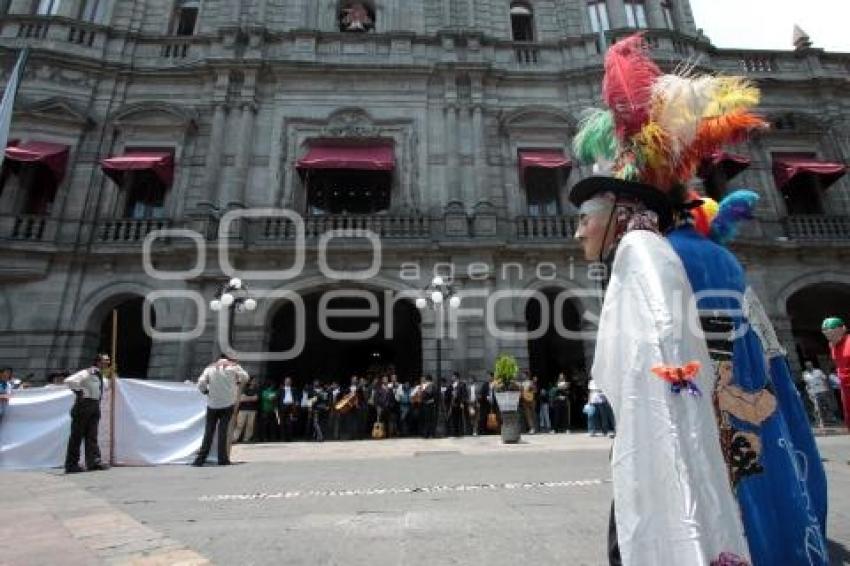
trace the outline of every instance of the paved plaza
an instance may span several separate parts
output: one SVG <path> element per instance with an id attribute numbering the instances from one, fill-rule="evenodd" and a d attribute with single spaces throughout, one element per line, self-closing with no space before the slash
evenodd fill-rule
<path id="1" fill-rule="evenodd" d="M 248 445 L 234 448 L 235 466 L 128 468 L 66 476 L 57 471 L 2 474 L 0 497 L 0 565 L 146 564 L 399 565 L 605 565 L 606 530 L 611 494 L 607 459 L 611 440 L 574 434 L 525 436 L 521 445 L 501 445 L 497 437 L 469 437 L 461 439 L 368 441 L 347 443 Z M 834 564 L 850 564 L 850 436 L 838 435 L 818 439 L 830 481 L 830 548 Z"/>

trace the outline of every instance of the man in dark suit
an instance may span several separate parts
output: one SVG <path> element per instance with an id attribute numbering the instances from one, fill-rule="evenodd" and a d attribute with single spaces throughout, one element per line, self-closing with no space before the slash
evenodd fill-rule
<path id="1" fill-rule="evenodd" d="M 419 421 L 421 433 L 424 438 L 433 438 L 436 434 L 436 410 L 437 396 L 436 387 L 433 382 L 433 378 L 429 375 L 424 378 L 424 382 L 421 386 L 421 400 L 419 414 Z"/>
<path id="2" fill-rule="evenodd" d="M 490 409 L 490 386 L 488 380 L 482 380 L 475 384 L 476 421 L 477 423 L 476 433 L 480 434 L 487 434 L 487 420 Z"/>
<path id="3" fill-rule="evenodd" d="M 447 392 L 447 404 L 449 408 L 448 417 L 448 423 L 449 435 L 458 437 L 464 436 L 466 425 L 466 418 L 468 407 L 468 390 L 465 382 L 460 380 L 460 376 L 458 372 L 453 372 L 452 383 Z"/>
<path id="4" fill-rule="evenodd" d="M 284 382 L 280 389 L 279 398 L 281 437 L 286 442 L 292 441 L 295 433 L 301 402 L 301 391 L 292 386 L 292 377 L 287 376 L 284 380 Z"/>

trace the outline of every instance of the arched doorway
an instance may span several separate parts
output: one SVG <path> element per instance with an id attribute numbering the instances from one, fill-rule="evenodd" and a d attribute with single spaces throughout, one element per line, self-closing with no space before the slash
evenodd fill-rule
<path id="1" fill-rule="evenodd" d="M 302 296 L 305 307 L 305 328 L 296 328 L 293 304 L 285 302 L 272 314 L 269 330 L 269 352 L 289 351 L 295 343 L 296 332 L 304 332 L 304 348 L 300 355 L 291 360 L 268 362 L 265 376 L 278 382 L 285 376 L 292 376 L 297 386 L 316 379 L 326 383 L 336 381 L 346 384 L 353 374 L 371 378 L 393 369 L 401 381 L 418 379 L 422 371 L 422 339 L 420 314 L 410 300 L 395 300 L 381 292 L 366 291 L 374 297 L 378 306 L 378 315 L 343 318 L 328 318 L 327 326 L 336 333 L 349 334 L 367 331 L 374 324 L 378 329 L 371 338 L 354 340 L 342 339 L 326 336 L 321 329 L 318 310 L 324 290 Z M 327 306 L 335 311 L 369 309 L 369 300 L 357 297 L 340 297 L 330 300 Z"/>
<path id="2" fill-rule="evenodd" d="M 113 310 L 117 311 L 118 324 L 116 360 L 120 377 L 142 379 L 147 378 L 152 344 L 152 340 L 145 330 L 143 323 L 143 315 L 144 299 L 140 297 L 134 297 L 121 302 L 114 307 L 107 310 L 100 320 L 98 352 L 112 353 L 113 319 Z M 151 324 L 155 326 L 156 322 L 154 308 L 150 306 L 151 312 L 150 316 Z"/>
<path id="3" fill-rule="evenodd" d="M 850 321 L 850 286 L 841 283 L 825 282 L 807 286 L 791 295 L 786 304 L 788 314 L 791 320 L 793 334 L 800 363 L 809 360 L 826 370 L 831 364 L 827 342 L 821 332 L 821 323 L 827 316 L 838 316 Z"/>
<path id="4" fill-rule="evenodd" d="M 560 372 L 564 372 L 570 382 L 571 427 L 583 426 L 581 409 L 587 397 L 587 377 L 584 341 L 574 336 L 562 335 L 558 330 L 559 326 L 555 321 L 561 321 L 559 327 L 578 334 L 582 327 L 582 309 L 580 301 L 574 298 L 558 301 L 558 294 L 570 292 L 560 288 L 549 288 L 541 291 L 547 300 L 542 306 L 549 310 L 547 330 L 539 337 L 528 341 L 529 365 L 530 372 L 538 377 L 540 386 L 550 387 L 554 385 Z M 526 320 L 528 332 L 534 332 L 539 330 L 543 321 L 541 301 L 531 298 L 526 305 Z"/>

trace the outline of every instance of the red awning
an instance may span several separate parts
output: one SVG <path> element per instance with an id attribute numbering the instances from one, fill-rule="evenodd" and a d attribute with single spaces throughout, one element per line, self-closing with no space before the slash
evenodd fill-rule
<path id="1" fill-rule="evenodd" d="M 562 169 L 571 169 L 572 163 L 570 159 L 564 155 L 563 151 L 559 150 L 538 149 L 536 150 L 519 150 L 519 157 L 520 173 L 524 176 L 528 168 Z"/>
<path id="2" fill-rule="evenodd" d="M 313 169 L 345 169 L 379 171 L 392 171 L 395 167 L 394 151 L 391 145 L 372 145 L 370 146 L 319 146 L 311 147 L 307 155 L 297 161 L 296 167 L 299 171 Z"/>
<path id="3" fill-rule="evenodd" d="M 733 178 L 751 165 L 751 160 L 745 156 L 724 152 L 716 152 L 709 157 L 703 160 L 698 171 L 698 176 L 704 179 L 710 178 L 713 170 L 718 168 L 721 169 L 727 181 Z"/>
<path id="4" fill-rule="evenodd" d="M 51 172 L 58 184 L 64 177 L 70 148 L 66 145 L 48 142 L 34 141 L 29 141 L 12 146 L 7 146 L 5 150 L 5 158 L 12 162 L 45 165 Z"/>
<path id="5" fill-rule="evenodd" d="M 171 186 L 174 174 L 174 163 L 173 154 L 169 152 L 130 152 L 123 155 L 111 157 L 103 160 L 101 164 L 104 172 L 118 184 L 122 183 L 124 173 L 130 171 L 150 171 L 167 186 Z"/>
<path id="6" fill-rule="evenodd" d="M 774 161 L 773 171 L 777 186 L 782 189 L 801 175 L 809 174 L 819 177 L 821 188 L 826 189 L 834 183 L 847 172 L 847 166 L 842 163 L 821 161 L 810 159 L 783 158 Z"/>

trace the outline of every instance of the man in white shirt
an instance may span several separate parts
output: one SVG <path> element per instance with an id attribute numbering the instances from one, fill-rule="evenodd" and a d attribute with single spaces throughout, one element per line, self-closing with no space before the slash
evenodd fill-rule
<path id="1" fill-rule="evenodd" d="M 803 379 L 814 410 L 814 415 L 819 426 L 822 428 L 827 424 L 833 424 L 834 410 L 831 403 L 833 398 L 826 375 L 818 368 L 814 368 L 812 361 L 806 361 L 803 375 Z"/>
<path id="2" fill-rule="evenodd" d="M 101 413 L 100 408 L 100 402 L 103 396 L 104 386 L 102 373 L 111 365 L 110 357 L 105 354 L 99 354 L 95 359 L 92 367 L 80 371 L 66 378 L 63 382 L 76 394 L 76 400 L 70 412 L 71 418 L 71 432 L 66 453 L 65 466 L 65 473 L 76 473 L 84 471 L 79 465 L 80 455 L 80 444 L 84 441 L 86 469 L 90 471 L 108 469 L 102 462 L 98 442 L 98 430 Z"/>
<path id="3" fill-rule="evenodd" d="M 231 464 L 228 454 L 228 429 L 238 395 L 239 387 L 249 381 L 249 376 L 234 359 L 222 354 L 218 360 L 206 368 L 198 380 L 198 389 L 207 396 L 207 410 L 204 435 L 201 447 L 197 456 L 192 465 L 199 467 L 204 465 L 210 450 L 214 432 L 218 426 L 218 465 L 227 465 Z"/>

